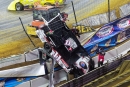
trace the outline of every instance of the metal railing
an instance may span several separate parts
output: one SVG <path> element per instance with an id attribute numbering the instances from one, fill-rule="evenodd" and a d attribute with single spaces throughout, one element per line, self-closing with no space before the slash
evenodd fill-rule
<path id="1" fill-rule="evenodd" d="M 98 78 L 108 73 L 108 72 L 112 72 L 111 71 L 116 69 L 124 60 L 130 60 L 130 55 L 128 54 L 124 56 L 122 56 L 119 58 L 118 58 L 112 62 L 111 63 L 107 63 L 100 67 L 95 69 L 92 71 L 91 71 L 88 73 L 84 75 L 69 81 L 57 87 L 80 87 Z"/>

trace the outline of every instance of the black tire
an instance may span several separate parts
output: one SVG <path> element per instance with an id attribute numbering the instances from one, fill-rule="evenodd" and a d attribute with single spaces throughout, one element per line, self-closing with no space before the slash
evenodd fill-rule
<path id="1" fill-rule="evenodd" d="M 47 42 L 45 42 L 43 46 L 44 48 L 47 52 L 51 52 L 52 50 L 52 49 L 51 45 Z"/>
<path id="2" fill-rule="evenodd" d="M 15 6 L 16 10 L 16 11 L 20 11 L 24 10 L 24 8 L 23 4 L 22 4 L 18 2 L 18 4 L 17 2 Z"/>
<path id="3" fill-rule="evenodd" d="M 90 71 L 95 69 L 95 63 L 91 58 L 90 60 L 90 64 L 89 62 L 90 66 L 89 67 Z"/>
<path id="4" fill-rule="evenodd" d="M 52 6 L 52 4 L 50 3 L 45 3 L 44 5 Z"/>

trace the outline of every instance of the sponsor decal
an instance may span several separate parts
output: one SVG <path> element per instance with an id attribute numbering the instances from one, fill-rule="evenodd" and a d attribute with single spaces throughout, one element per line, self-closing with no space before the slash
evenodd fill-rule
<path id="1" fill-rule="evenodd" d="M 92 28 L 91 28 L 87 26 L 79 25 L 77 26 L 73 26 L 74 28 L 79 30 L 79 34 L 80 33 L 92 32 L 93 31 Z"/>
<path id="2" fill-rule="evenodd" d="M 76 66 L 81 69 L 82 69 L 83 73 L 86 74 L 89 70 L 89 58 L 87 57 L 83 57 L 79 58 L 76 62 Z"/>
<path id="3" fill-rule="evenodd" d="M 127 39 L 126 34 L 126 33 L 127 32 L 123 31 L 119 33 L 117 37 L 117 43 L 123 42 L 123 41 Z"/>
<path id="4" fill-rule="evenodd" d="M 40 30 L 36 30 L 36 33 L 37 35 L 43 43 L 46 42 L 47 42 L 45 33 L 43 32 L 45 31 L 38 29 Z"/>
<path id="5" fill-rule="evenodd" d="M 69 69 L 66 69 L 69 67 L 67 63 L 65 62 L 61 56 L 56 50 L 52 49 L 51 53 L 49 54 L 54 57 L 58 64 L 67 72 L 69 72 Z"/>
<path id="6" fill-rule="evenodd" d="M 70 48 L 71 47 L 73 49 L 77 48 L 77 44 L 76 43 L 72 38 L 68 38 L 65 42 L 64 45 L 68 47 L 66 48 Z"/>
<path id="7" fill-rule="evenodd" d="M 117 25 L 119 28 L 126 28 L 130 26 L 130 18 L 126 18 L 124 19 L 123 19 L 120 21 L 119 22 Z"/>
<path id="8" fill-rule="evenodd" d="M 106 26 L 100 29 L 96 34 L 99 38 L 104 37 L 110 35 L 113 31 L 114 29 L 112 25 L 110 26 Z"/>
<path id="9" fill-rule="evenodd" d="M 50 55 L 54 57 L 57 61 L 61 59 L 61 57 L 57 51 L 52 50 L 50 54 Z"/>

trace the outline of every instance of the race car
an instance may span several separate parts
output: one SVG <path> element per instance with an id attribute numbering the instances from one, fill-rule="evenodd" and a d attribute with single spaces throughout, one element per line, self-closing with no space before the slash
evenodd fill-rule
<path id="1" fill-rule="evenodd" d="M 80 43 L 76 36 L 69 28 L 63 20 L 63 18 L 61 14 L 59 12 L 57 15 L 50 20 L 48 21 L 44 18 L 42 16 L 42 18 L 44 21 L 44 26 L 39 29 L 36 30 L 36 33 L 40 40 L 44 43 L 44 47 L 43 48 L 45 49 L 48 56 L 48 57 L 41 58 L 43 57 L 41 51 L 40 54 L 41 56 L 38 58 L 41 59 L 41 63 L 46 61 L 46 59 L 50 58 L 50 57 L 60 65 L 67 73 L 74 74 L 74 77 L 77 77 L 87 73 L 88 72 L 94 69 L 94 63 L 92 59 L 87 52 Z"/>
<path id="2" fill-rule="evenodd" d="M 8 7 L 8 10 L 12 10 L 21 11 L 25 9 L 30 9 L 35 7 L 39 5 L 43 6 L 48 5 L 56 5 L 56 4 L 60 5 L 64 4 L 65 0 L 15 0 L 13 1 L 12 1 Z"/>

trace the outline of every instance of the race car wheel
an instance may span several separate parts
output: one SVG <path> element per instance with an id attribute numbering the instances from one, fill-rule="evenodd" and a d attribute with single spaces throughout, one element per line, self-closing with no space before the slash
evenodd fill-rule
<path id="1" fill-rule="evenodd" d="M 24 6 L 22 4 L 18 2 L 17 4 L 16 2 L 15 8 L 16 6 L 16 11 L 20 11 L 24 10 Z"/>
<path id="2" fill-rule="evenodd" d="M 52 6 L 51 5 L 53 4 L 49 3 L 45 3 L 44 5 Z"/>

